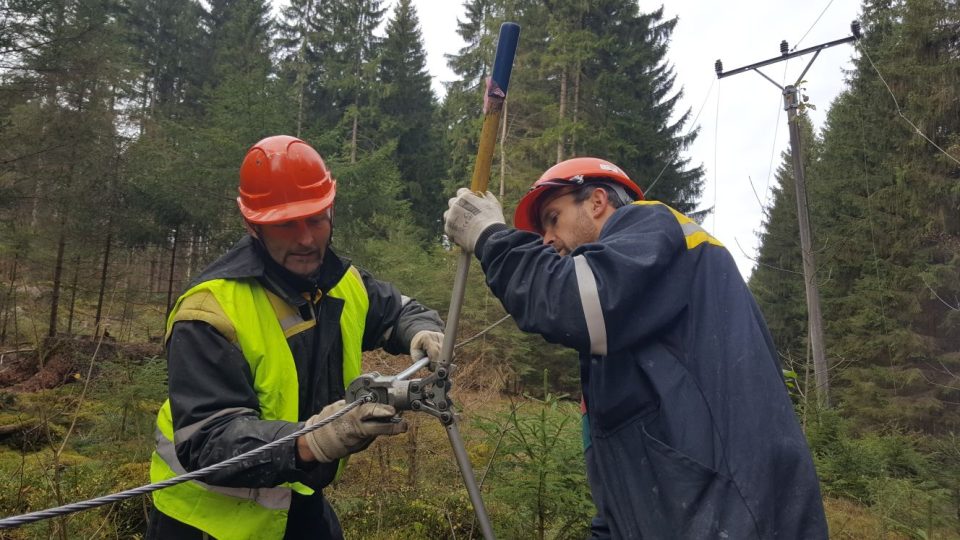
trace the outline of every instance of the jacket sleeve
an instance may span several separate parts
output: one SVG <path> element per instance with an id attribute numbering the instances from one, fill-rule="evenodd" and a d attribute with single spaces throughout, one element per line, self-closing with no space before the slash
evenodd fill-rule
<path id="1" fill-rule="evenodd" d="M 302 423 L 260 420 L 259 401 L 253 386 L 253 376 L 241 351 L 208 323 L 188 320 L 175 323 L 167 344 L 169 395 L 174 428 L 174 441 L 178 460 L 187 471 L 193 471 L 222 461 L 283 437 L 303 427 Z M 206 477 L 204 481 L 214 484 L 235 487 L 269 487 L 290 481 L 302 481 L 311 484 L 308 472 L 297 468 L 295 441 L 290 441 L 249 461 Z"/>
<path id="2" fill-rule="evenodd" d="M 605 224 L 597 242 L 581 245 L 568 256 L 560 256 L 552 246 L 543 245 L 541 236 L 532 233 L 503 227 L 481 236 L 476 252 L 485 273 L 488 285 L 523 331 L 540 333 L 548 341 L 565 345 L 584 353 L 603 355 L 623 349 L 649 336 L 678 316 L 686 305 L 690 270 L 683 268 L 681 255 L 687 250 L 683 231 L 668 207 L 661 205 L 637 206 L 630 205 L 617 210 Z"/>
<path id="3" fill-rule="evenodd" d="M 428 308 L 411 298 L 402 295 L 392 284 L 375 279 L 367 271 L 360 270 L 366 288 L 369 301 L 369 307 L 366 320 L 362 346 L 363 350 L 373 350 L 381 347 L 390 354 L 409 354 L 409 345 L 414 335 L 422 330 L 443 331 L 443 324 L 437 312 Z"/>

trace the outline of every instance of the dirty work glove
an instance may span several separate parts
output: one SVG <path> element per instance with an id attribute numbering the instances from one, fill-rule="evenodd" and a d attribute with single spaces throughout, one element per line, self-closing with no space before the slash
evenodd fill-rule
<path id="1" fill-rule="evenodd" d="M 440 356 L 444 337 L 443 332 L 423 330 L 415 334 L 410 344 L 410 356 L 414 362 L 418 361 L 426 356 L 430 359 L 429 369 L 434 372 L 440 359 Z"/>
<path id="2" fill-rule="evenodd" d="M 470 252 L 474 251 L 478 239 L 484 230 L 495 223 L 505 223 L 502 209 L 498 200 L 488 191 L 481 197 L 467 188 L 459 188 L 457 196 L 448 200 L 449 209 L 444 213 L 445 232 L 453 241 L 464 249 Z"/>
<path id="3" fill-rule="evenodd" d="M 304 436 L 311 452 L 319 462 L 328 463 L 365 449 L 378 435 L 396 435 L 407 431 L 406 421 L 392 422 L 391 418 L 397 413 L 393 406 L 376 403 L 363 403 L 338 419 Z M 343 399 L 326 406 L 317 414 L 308 419 L 305 425 L 311 426 L 332 415 L 345 407 L 346 403 Z"/>

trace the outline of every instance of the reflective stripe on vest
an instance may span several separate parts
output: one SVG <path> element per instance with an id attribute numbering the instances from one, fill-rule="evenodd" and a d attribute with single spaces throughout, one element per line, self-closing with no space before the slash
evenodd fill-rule
<path id="1" fill-rule="evenodd" d="M 639 206 L 644 206 L 661 205 L 667 208 L 674 216 L 680 225 L 685 237 L 687 248 L 691 249 L 703 243 L 706 243 L 723 247 L 722 243 L 713 237 L 704 229 L 692 219 L 667 205 L 657 201 L 636 201 L 631 204 Z"/>
<path id="2" fill-rule="evenodd" d="M 218 279 L 202 283 L 190 289 L 179 298 L 167 321 L 167 332 L 171 330 L 177 312 L 185 298 L 202 291 L 212 294 L 235 330 L 237 344 L 249 364 L 260 406 L 260 419 L 299 422 L 299 393 L 296 366 L 281 325 L 263 287 L 253 279 L 229 280 Z M 282 538 L 285 532 L 287 515 L 293 491 L 306 495 L 313 494 L 313 489 L 299 483 L 288 483 L 272 488 L 229 488 L 191 481 L 155 492 L 153 496 L 156 507 L 165 514 L 222 540 L 257 538 Z M 343 352 L 344 388 L 361 373 L 362 341 L 369 302 L 360 273 L 352 266 L 328 295 L 344 300 L 340 323 Z M 160 409 L 157 421 L 157 449 L 151 457 L 151 482 L 158 482 L 186 472 L 176 457 L 174 432 L 169 400 Z M 340 461 L 338 474 L 342 471 L 345 460 Z M 192 431 L 191 426 L 179 432 Z"/>

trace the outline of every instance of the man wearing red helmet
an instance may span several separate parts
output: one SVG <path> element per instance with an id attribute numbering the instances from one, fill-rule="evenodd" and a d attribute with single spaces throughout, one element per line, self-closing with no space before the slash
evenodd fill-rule
<path id="1" fill-rule="evenodd" d="M 594 537 L 661 539 L 699 538 L 827 538 L 827 528 L 813 462 L 784 384 L 778 358 L 762 315 L 728 251 L 694 221 L 662 203 L 644 200 L 641 189 L 616 165 L 597 158 L 574 158 L 549 168 L 518 203 L 513 229 L 506 227 L 499 202 L 489 192 L 481 196 L 461 188 L 444 215 L 446 232 L 454 242 L 479 257 L 489 286 L 522 329 L 579 351 L 583 398 L 585 455 L 591 488 L 599 513 L 593 524 Z"/>
<path id="2" fill-rule="evenodd" d="M 361 371 L 361 351 L 382 347 L 386 352 L 438 358 L 442 342 L 441 322 L 437 314 L 335 255 L 330 246 L 336 183 L 319 154 L 304 142 L 288 135 L 263 138 L 249 150 L 241 166 L 238 203 L 248 235 L 202 272 L 176 303 L 168 319 L 166 339 L 170 396 L 157 415 L 157 448 L 151 459 L 151 481 L 156 482 L 219 462 L 261 446 L 328 417 L 344 407 L 344 389 Z M 239 466 L 153 493 L 155 507 L 146 537 L 188 539 L 343 538 L 338 519 L 320 491 L 336 478 L 350 454 L 366 449 L 377 436 L 406 432 L 406 423 L 389 420 L 397 413 L 391 406 L 367 403 L 314 431 Z"/>

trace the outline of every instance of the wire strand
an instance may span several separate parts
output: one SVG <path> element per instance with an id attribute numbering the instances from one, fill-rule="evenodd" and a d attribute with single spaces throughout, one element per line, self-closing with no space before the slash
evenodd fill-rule
<path id="1" fill-rule="evenodd" d="M 696 127 L 699 118 L 712 92 L 714 86 L 717 80 L 716 78 L 712 78 L 711 85 L 695 117 L 691 123 L 690 127 L 684 137 L 688 136 Z M 673 161 L 673 159 L 669 159 L 665 164 L 653 182 L 646 188 L 645 193 L 649 194 L 667 169 Z M 679 150 L 673 158 L 679 156 Z"/>
<path id="2" fill-rule="evenodd" d="M 462 341 L 456 344 L 454 348 L 459 348 L 477 339 L 485 334 L 511 317 L 508 313 L 507 315 L 490 325 L 473 336 Z"/>
<path id="3" fill-rule="evenodd" d="M 716 231 L 717 200 L 717 196 L 719 185 L 717 165 L 718 161 L 718 138 L 720 118 L 720 91 L 718 87 L 717 93 L 715 122 L 714 145 L 714 166 L 713 170 L 714 174 L 714 186 L 713 201 L 711 217 L 711 230 Z"/>
<path id="4" fill-rule="evenodd" d="M 13 528 L 39 521 L 101 506 L 146 494 L 203 477 L 259 455 L 299 437 L 314 431 L 340 418 L 353 409 L 365 402 L 369 401 L 369 395 L 348 404 L 332 415 L 313 425 L 305 427 L 293 433 L 254 449 L 216 464 L 160 482 L 154 483 L 112 494 L 44 510 L 6 518 L 0 520 L 0 529 Z"/>
<path id="5" fill-rule="evenodd" d="M 874 63 L 866 49 L 863 45 L 861 40 L 856 40 L 858 47 L 863 53 L 893 100 L 898 115 L 912 127 L 916 133 L 952 161 L 960 165 L 960 161 L 947 152 L 928 137 L 908 118 L 903 114 L 897 98 L 879 70 Z"/>
<path id="6" fill-rule="evenodd" d="M 827 10 L 832 4 L 834 0 L 830 0 L 820 13 L 816 19 L 802 36 L 790 50 L 791 52 L 795 51 L 800 44 L 814 28 L 820 20 Z"/>

